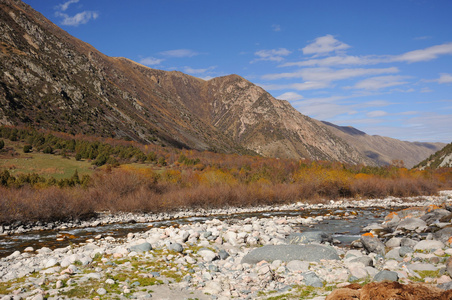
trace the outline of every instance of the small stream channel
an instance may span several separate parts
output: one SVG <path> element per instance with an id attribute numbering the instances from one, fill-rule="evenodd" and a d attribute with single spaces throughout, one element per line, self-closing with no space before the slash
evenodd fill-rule
<path id="1" fill-rule="evenodd" d="M 61 230 L 32 231 L 16 235 L 4 236 L 0 236 L 0 257 L 5 257 L 17 250 L 21 251 L 30 246 L 36 249 L 47 247 L 53 249 L 65 247 L 71 244 L 75 245 L 82 243 L 99 235 L 120 238 L 126 237 L 128 233 L 145 232 L 151 227 L 164 227 L 175 226 L 214 219 L 235 221 L 253 217 L 260 218 L 271 218 L 277 216 L 300 216 L 304 218 L 331 215 L 336 218 L 327 219 L 313 226 L 297 226 L 297 231 L 320 230 L 332 234 L 334 239 L 341 241 L 342 245 L 348 245 L 354 240 L 358 239 L 361 232 L 362 228 L 372 223 L 379 222 L 389 213 L 395 209 L 389 208 L 369 207 L 368 208 L 315 209 L 291 211 L 280 211 L 248 213 L 229 215 L 215 215 L 204 217 L 193 217 L 143 223 L 120 223 L 84 228 L 73 228 Z M 347 215 L 353 216 L 353 218 L 343 217 Z M 397 207 L 396 210 L 404 209 L 402 207 Z M 64 240 L 58 240 L 64 237 Z"/>

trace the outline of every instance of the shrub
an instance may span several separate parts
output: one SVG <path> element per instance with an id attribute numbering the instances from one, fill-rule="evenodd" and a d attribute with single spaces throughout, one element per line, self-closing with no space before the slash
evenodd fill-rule
<path id="1" fill-rule="evenodd" d="M 43 153 L 48 154 L 53 154 L 53 149 L 52 147 L 48 145 L 48 146 L 45 147 L 43 151 Z"/>
<path id="2" fill-rule="evenodd" d="M 28 144 L 26 144 L 25 146 L 24 144 L 23 151 L 24 153 L 28 153 L 31 152 L 32 146 Z"/>

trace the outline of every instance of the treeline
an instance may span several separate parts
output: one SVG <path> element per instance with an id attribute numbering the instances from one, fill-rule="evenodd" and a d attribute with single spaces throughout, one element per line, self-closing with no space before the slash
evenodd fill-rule
<path id="1" fill-rule="evenodd" d="M 25 143 L 24 148 L 24 153 L 35 151 L 50 154 L 56 154 L 73 157 L 77 160 L 88 159 L 92 161 L 93 165 L 100 166 L 107 164 L 117 167 L 120 163 L 141 162 L 157 162 L 163 164 L 167 164 L 163 156 L 158 156 L 155 152 L 149 151 L 145 153 L 131 142 L 82 136 L 72 136 L 68 134 L 60 133 L 47 133 L 33 129 L 2 126 L 0 129 L 0 138 L 8 139 L 11 141 L 19 141 Z"/>
<path id="2" fill-rule="evenodd" d="M 89 186 L 90 180 L 90 176 L 85 174 L 80 179 L 77 169 L 74 173 L 70 178 L 55 179 L 54 177 L 49 177 L 47 178 L 36 173 L 22 174 L 24 173 L 19 174 L 16 176 L 12 175 L 8 170 L 0 171 L 0 186 L 12 188 L 21 188 L 25 186 L 30 186 L 36 188 L 46 188 L 56 186 L 61 188 L 68 187 L 73 187 L 80 186 L 86 188 Z"/>

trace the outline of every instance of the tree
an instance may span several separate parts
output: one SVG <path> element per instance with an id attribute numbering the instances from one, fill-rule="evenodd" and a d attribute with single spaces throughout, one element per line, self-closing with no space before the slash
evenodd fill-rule
<path id="1" fill-rule="evenodd" d="M 75 184 L 80 184 L 80 179 L 78 173 L 78 171 L 77 168 L 71 178 L 71 181 Z"/>
<path id="2" fill-rule="evenodd" d="M 28 153 L 31 152 L 32 146 L 28 144 L 26 144 L 25 146 L 24 144 L 23 151 L 24 153 Z"/>
<path id="3" fill-rule="evenodd" d="M 76 153 L 75 158 L 76 161 L 80 161 L 82 159 L 82 155 L 80 153 Z"/>
<path id="4" fill-rule="evenodd" d="M 45 147 L 43 151 L 43 153 L 48 154 L 53 154 L 53 150 L 51 146 L 49 146 L 49 145 Z"/>
<path id="5" fill-rule="evenodd" d="M 4 148 L 5 144 L 3 140 L 0 140 L 0 150 Z"/>

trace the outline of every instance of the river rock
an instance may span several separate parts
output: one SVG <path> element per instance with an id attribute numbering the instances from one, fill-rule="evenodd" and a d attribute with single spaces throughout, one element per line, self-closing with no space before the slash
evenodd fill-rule
<path id="1" fill-rule="evenodd" d="M 223 290 L 220 282 L 211 281 L 207 283 L 204 289 L 203 288 L 204 293 L 208 293 L 212 295 L 218 295 Z"/>
<path id="2" fill-rule="evenodd" d="M 385 245 L 380 241 L 378 237 L 371 235 L 362 235 L 360 240 L 361 240 L 363 246 L 369 254 L 370 253 L 374 253 L 384 255 L 385 253 Z"/>
<path id="3" fill-rule="evenodd" d="M 385 254 L 385 258 L 388 259 L 393 259 L 398 261 L 402 260 L 401 256 L 400 255 L 400 247 L 397 247 L 392 249 Z"/>
<path id="4" fill-rule="evenodd" d="M 401 245 L 401 241 L 402 239 L 400 238 L 394 237 L 390 239 L 385 243 L 386 247 L 393 248 L 402 246 Z"/>
<path id="5" fill-rule="evenodd" d="M 419 242 L 410 238 L 403 238 L 402 237 L 400 246 L 403 247 L 410 247 L 412 248 Z"/>
<path id="6" fill-rule="evenodd" d="M 383 270 L 379 272 L 374 276 L 373 281 L 377 281 L 378 282 L 387 280 L 390 281 L 397 281 L 398 279 L 398 274 L 395 272 L 393 271 Z"/>
<path id="7" fill-rule="evenodd" d="M 202 249 L 198 251 L 198 255 L 200 255 L 203 259 L 204 261 L 209 262 L 210 262 L 216 259 L 217 258 L 217 254 L 211 250 L 207 249 Z"/>
<path id="8" fill-rule="evenodd" d="M 440 241 L 436 240 L 423 240 L 419 242 L 414 246 L 414 250 L 432 250 L 441 249 L 445 247 L 444 243 Z"/>
<path id="9" fill-rule="evenodd" d="M 152 250 L 152 245 L 150 243 L 146 242 L 143 243 L 131 246 L 130 249 L 131 251 L 140 252 L 146 252 Z"/>
<path id="10" fill-rule="evenodd" d="M 221 260 L 225 260 L 226 259 L 230 256 L 228 252 L 226 250 L 222 249 L 218 252 L 218 255 Z"/>
<path id="11" fill-rule="evenodd" d="M 404 246 L 403 246 L 399 248 L 399 254 L 401 257 L 405 257 L 408 253 L 410 253 L 414 252 L 414 249 L 410 247 Z"/>
<path id="12" fill-rule="evenodd" d="M 442 289 L 447 291 L 448 290 L 452 290 L 452 281 L 449 282 L 440 284 L 437 286 Z"/>
<path id="13" fill-rule="evenodd" d="M 363 253 L 359 250 L 355 250 L 351 249 L 353 250 L 348 250 L 345 255 L 345 257 L 344 255 L 345 260 L 350 260 L 354 258 L 361 257 L 363 256 Z"/>
<path id="14" fill-rule="evenodd" d="M 58 262 L 55 258 L 52 258 L 48 259 L 44 265 L 44 268 L 49 268 L 55 266 Z"/>
<path id="15" fill-rule="evenodd" d="M 438 240 L 442 241 L 443 243 L 447 243 L 452 236 L 452 227 L 446 227 L 444 228 L 439 230 L 433 234 L 433 237 Z"/>
<path id="16" fill-rule="evenodd" d="M 309 262 L 297 260 L 293 260 L 289 262 L 288 262 L 286 266 L 289 271 L 294 272 L 301 272 L 308 271 L 309 267 Z"/>
<path id="17" fill-rule="evenodd" d="M 288 244 L 306 244 L 314 242 L 315 243 L 321 243 L 330 242 L 330 244 L 333 240 L 331 234 L 326 233 L 322 231 L 307 231 L 305 232 L 297 233 L 293 233 L 288 236 L 286 240 L 287 245 Z"/>
<path id="18" fill-rule="evenodd" d="M 305 285 L 315 287 L 323 287 L 323 283 L 321 279 L 313 272 L 309 272 L 305 273 L 302 273 L 302 277 L 303 275 Z"/>
<path id="19" fill-rule="evenodd" d="M 400 223 L 401 219 L 397 214 L 391 214 L 392 217 L 385 222 L 384 225 L 385 226 L 389 228 L 395 228 Z"/>
<path id="20" fill-rule="evenodd" d="M 446 264 L 446 269 L 449 274 L 452 275 L 452 256 L 448 258 L 445 264 Z"/>
<path id="21" fill-rule="evenodd" d="M 420 231 L 424 231 L 427 227 L 427 223 L 423 220 L 419 218 L 406 218 L 400 222 L 396 228 L 397 230 Z"/>
<path id="22" fill-rule="evenodd" d="M 350 263 L 361 263 L 365 266 L 373 266 L 373 259 L 368 256 L 362 256 L 360 257 L 356 257 L 350 260 Z"/>
<path id="23" fill-rule="evenodd" d="M 96 290 L 97 294 L 101 295 L 105 295 L 107 293 L 106 289 L 102 288 L 100 288 Z"/>
<path id="24" fill-rule="evenodd" d="M 415 264 L 411 264 L 407 265 L 407 268 L 413 271 L 437 271 L 438 269 L 437 267 L 432 264 L 424 263 L 413 263 Z"/>
<path id="25" fill-rule="evenodd" d="M 180 253 L 184 252 L 183 251 L 183 246 L 181 244 L 177 243 L 171 243 L 168 247 L 169 250 L 172 251 Z"/>
<path id="26" fill-rule="evenodd" d="M 431 211 L 420 217 L 420 219 L 424 220 L 428 225 L 430 225 L 436 223 L 443 218 L 451 214 L 450 213 L 448 210 L 442 209 L 436 209 L 432 211 Z"/>
<path id="27" fill-rule="evenodd" d="M 237 237 L 237 233 L 232 231 L 227 231 L 224 237 L 227 242 L 233 246 L 236 246 L 238 244 Z"/>
<path id="28" fill-rule="evenodd" d="M 322 245 L 314 244 L 309 244 L 305 245 L 267 245 L 253 250 L 243 257 L 242 263 L 255 264 L 263 260 L 268 261 L 280 260 L 286 262 L 294 260 L 311 261 L 319 261 L 323 259 L 328 260 L 340 260 L 337 252 L 334 248 Z"/>

